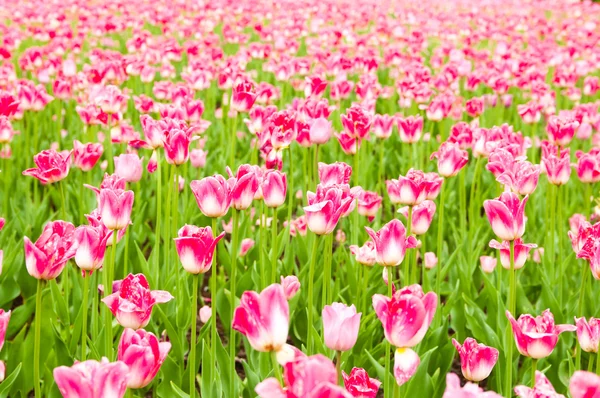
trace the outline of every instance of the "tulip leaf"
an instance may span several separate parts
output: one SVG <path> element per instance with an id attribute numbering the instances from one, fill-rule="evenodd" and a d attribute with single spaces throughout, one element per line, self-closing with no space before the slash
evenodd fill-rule
<path id="1" fill-rule="evenodd" d="M 190 398 L 190 395 L 186 393 L 183 391 L 172 382 L 174 381 L 171 381 L 170 384 L 172 389 L 177 395 L 178 396 L 182 398 Z"/>
<path id="2" fill-rule="evenodd" d="M 22 363 L 19 363 L 16 368 L 12 371 L 8 377 L 7 376 L 1 384 L 0 382 L 0 398 L 4 398 L 9 396 L 8 395 L 13 384 L 19 375 L 22 367 Z"/>

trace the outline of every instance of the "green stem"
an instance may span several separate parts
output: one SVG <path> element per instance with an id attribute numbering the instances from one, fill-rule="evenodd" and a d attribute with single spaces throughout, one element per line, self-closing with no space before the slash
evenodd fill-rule
<path id="1" fill-rule="evenodd" d="M 41 326 L 42 298 L 42 292 L 44 280 L 38 279 L 36 295 L 35 329 L 34 348 L 34 382 L 35 398 L 42 398 L 41 390 L 40 367 L 40 348 Z"/>
<path id="2" fill-rule="evenodd" d="M 336 351 L 336 369 L 338 380 L 338 384 L 343 385 L 343 379 L 341 369 L 341 362 L 342 352 L 340 351 Z"/>
<path id="3" fill-rule="evenodd" d="M 390 362 L 391 346 L 390 342 L 386 339 L 385 364 L 384 392 L 385 396 L 389 397 L 391 391 L 390 390 L 392 381 L 390 377 Z M 392 267 L 386 267 L 388 278 L 387 288 L 388 296 L 392 298 L 393 292 L 392 286 L 393 282 L 393 276 Z"/>
<path id="4" fill-rule="evenodd" d="M 92 296 L 93 297 L 92 302 L 91 327 L 92 325 L 92 341 L 98 341 L 99 330 L 99 319 L 98 321 L 99 315 L 99 294 L 97 290 L 99 279 L 100 273 L 96 272 L 94 275 L 94 282 L 93 284 L 94 288 Z"/>
<path id="5" fill-rule="evenodd" d="M 107 264 L 105 261 L 106 269 L 102 271 L 104 274 L 104 298 L 113 293 L 112 292 L 112 270 L 114 267 L 116 252 L 117 239 L 118 231 L 113 230 L 110 260 Z M 111 361 L 113 356 L 112 347 L 113 343 L 112 326 L 112 315 L 108 307 L 106 305 L 105 314 L 105 356 Z"/>
<path id="6" fill-rule="evenodd" d="M 333 245 L 333 233 L 325 235 L 324 261 L 324 268 L 322 290 L 322 294 L 323 306 L 331 303 L 331 292 L 329 288 L 330 283 L 331 279 L 331 265 Z"/>
<path id="7" fill-rule="evenodd" d="M 156 210 L 157 210 L 156 216 L 155 237 L 155 241 L 154 250 L 156 250 L 155 261 L 155 269 L 154 269 L 156 281 L 159 281 L 160 257 L 161 235 L 162 202 L 162 189 L 161 166 L 160 151 L 156 150 L 157 164 L 157 168 L 156 172 L 157 184 L 156 198 L 157 198 Z"/>
<path id="8" fill-rule="evenodd" d="M 597 354 L 596 367 L 596 374 L 600 376 L 600 346 Z"/>
<path id="9" fill-rule="evenodd" d="M 89 285 L 89 278 L 91 278 L 87 271 L 84 271 L 83 282 L 83 304 L 82 317 L 83 315 L 82 324 L 82 329 L 81 342 L 82 346 L 81 351 L 81 355 L 82 361 L 86 361 L 87 351 L 87 321 L 88 307 Z"/>
<path id="10" fill-rule="evenodd" d="M 211 353 L 212 365 L 216 370 L 217 364 L 216 350 L 217 344 L 217 330 L 216 326 L 217 320 L 216 301 L 217 291 L 216 285 L 217 279 L 217 269 L 216 265 L 217 257 L 216 253 L 217 251 L 217 246 L 215 246 L 215 252 L 213 258 L 213 263 L 211 267 L 211 277 L 210 281 L 211 301 Z M 212 218 L 212 228 L 214 236 L 217 236 L 217 218 Z"/>
<path id="11" fill-rule="evenodd" d="M 235 308 L 236 288 L 236 280 L 237 262 L 239 226 L 238 223 L 239 211 L 233 208 L 232 223 L 233 221 L 232 232 L 231 261 L 230 286 L 230 295 L 231 299 L 230 308 L 230 319 L 233 320 Z M 236 354 L 235 331 L 231 326 L 230 329 L 230 337 L 229 341 L 230 355 L 230 385 L 231 391 L 235 391 L 235 358 Z"/>
<path id="12" fill-rule="evenodd" d="M 592 195 L 592 183 L 589 183 L 585 184 L 585 193 L 584 202 L 585 214 L 588 219 L 589 219 L 592 207 L 590 205 L 590 199 Z"/>
<path id="13" fill-rule="evenodd" d="M 438 262 L 437 266 L 436 289 L 435 291 L 438 296 L 438 306 L 439 310 L 435 313 L 436 321 L 436 326 L 440 326 L 442 322 L 441 291 L 442 265 L 443 230 L 444 216 L 444 212 L 445 190 L 446 181 L 444 180 L 441 187 L 439 211 L 438 229 L 437 244 L 437 254 Z"/>
<path id="14" fill-rule="evenodd" d="M 578 308 L 577 315 L 582 317 L 584 314 L 584 303 L 587 284 L 588 276 L 590 272 L 587 268 L 587 265 L 584 264 L 582 267 L 582 277 L 581 290 L 579 298 Z M 576 369 L 580 371 L 581 365 L 581 359 L 582 351 L 580 346 L 576 348 Z"/>
<path id="15" fill-rule="evenodd" d="M 467 236 L 467 228 L 466 224 L 467 220 L 466 199 L 466 189 L 465 176 L 466 170 L 462 170 L 458 175 L 460 188 L 459 191 L 460 213 L 460 225 L 462 236 L 466 238 Z M 467 244 L 467 250 L 469 247 Z"/>
<path id="16" fill-rule="evenodd" d="M 588 364 L 588 372 L 593 372 L 594 368 L 593 368 L 595 357 L 595 353 L 590 353 L 590 356 Z M 576 370 L 579 370 L 579 368 L 576 368 Z"/>
<path id="17" fill-rule="evenodd" d="M 236 114 L 233 119 L 232 128 L 230 134 L 230 153 L 229 166 L 233 169 L 234 169 L 235 163 L 236 145 L 237 141 L 237 135 L 236 135 L 238 115 Z"/>
<path id="18" fill-rule="evenodd" d="M 192 274 L 193 281 L 192 302 L 191 332 L 190 345 L 190 351 L 188 360 L 189 378 L 189 386 L 190 396 L 193 397 L 195 396 L 195 385 L 196 371 L 195 364 L 197 324 L 197 304 L 198 300 L 199 278 L 199 274 Z"/>
<path id="19" fill-rule="evenodd" d="M 404 261 L 404 271 L 403 269 L 404 286 L 409 286 L 411 282 L 410 277 L 410 256 L 406 255 Z M 408 206 L 407 229 L 407 234 L 406 232 L 407 239 L 411 234 L 413 207 L 413 206 Z"/>
<path id="20" fill-rule="evenodd" d="M 173 183 L 175 172 L 175 166 L 171 166 L 167 183 L 166 217 L 166 221 L 164 226 L 163 233 L 164 240 L 165 246 L 163 264 L 168 265 L 171 271 L 169 272 L 175 272 L 177 266 L 175 262 L 171 263 L 171 247 L 172 243 L 170 238 L 171 236 L 171 230 L 172 228 L 171 223 L 172 213 Z"/>
<path id="21" fill-rule="evenodd" d="M 313 316 L 314 311 L 313 304 L 313 300 L 314 296 L 313 292 L 314 286 L 314 276 L 316 265 L 316 261 L 317 251 L 319 243 L 319 235 L 315 235 L 314 238 L 309 269 L 308 292 L 308 298 L 307 317 L 308 321 L 307 328 L 307 353 L 312 356 L 313 350 L 313 329 L 314 325 Z"/>
<path id="22" fill-rule="evenodd" d="M 277 222 L 278 224 L 277 215 L 277 209 L 273 207 L 272 219 L 271 223 L 272 237 L 271 236 L 272 242 L 271 265 L 271 283 L 278 283 L 277 276 L 277 259 L 278 255 L 277 232 Z"/>
<path id="23" fill-rule="evenodd" d="M 277 360 L 276 351 L 272 351 L 271 350 L 270 355 L 275 376 L 277 379 L 280 385 L 281 385 L 283 381 L 282 379 L 282 375 L 281 371 L 280 366 Z"/>
<path id="24" fill-rule="evenodd" d="M 559 299 L 560 309 L 564 308 L 563 303 L 564 280 L 566 279 L 561 276 L 566 274 L 564 267 L 566 262 L 561 259 L 561 260 L 557 262 L 556 266 L 559 273 L 557 276 L 559 280 Z M 564 194 L 564 190 L 561 190 L 557 185 L 557 206 L 558 220 L 562 220 L 562 203 L 564 198 L 561 198 L 561 193 Z M 557 226 L 558 238 L 558 252 L 561 253 L 562 248 L 563 234 L 562 227 L 564 223 L 559 221 Z"/>
<path id="25" fill-rule="evenodd" d="M 538 360 L 532 358 L 531 365 L 531 384 L 532 388 L 535 388 L 535 376 L 537 368 L 537 364 Z"/>
<path id="26" fill-rule="evenodd" d="M 287 188 L 288 202 L 288 216 L 287 214 L 288 229 L 291 228 L 291 222 L 295 196 L 294 187 L 293 159 L 292 149 L 292 145 L 290 145 L 289 149 L 289 183 Z M 292 236 L 288 234 L 289 238 L 290 240 Z M 306 192 L 303 193 L 306 195 Z"/>
<path id="27" fill-rule="evenodd" d="M 265 231 L 264 225 L 265 211 L 265 204 L 262 200 L 259 209 L 259 242 L 260 240 L 259 249 L 259 262 L 260 270 L 261 290 L 267 286 L 265 255 L 264 257 L 264 248 L 266 244 Z"/>
<path id="28" fill-rule="evenodd" d="M 474 200 L 479 187 L 479 176 L 483 157 L 479 156 L 476 162 L 475 169 L 471 186 L 470 197 L 469 202 L 470 206 L 470 215 L 469 219 L 470 231 L 474 232 L 476 215 L 476 209 L 478 201 Z"/>
<path id="29" fill-rule="evenodd" d="M 514 317 L 516 310 L 515 311 L 516 304 L 516 285 L 515 280 L 514 257 L 514 241 L 510 241 L 510 277 L 509 288 L 510 286 L 507 308 L 508 306 L 510 312 Z M 512 383 L 513 347 L 511 331 L 511 327 L 509 324 L 506 331 L 509 335 L 506 340 L 508 344 L 506 348 L 506 367 L 507 365 L 506 378 L 505 393 L 510 395 L 512 388 Z"/>
<path id="30" fill-rule="evenodd" d="M 550 210 L 551 214 L 550 221 L 550 235 L 548 259 L 548 264 L 555 267 L 554 274 L 554 280 L 556 283 L 559 276 L 558 267 L 555 266 L 555 247 L 556 225 L 556 188 L 554 185 L 550 185 L 550 201 L 551 205 Z"/>

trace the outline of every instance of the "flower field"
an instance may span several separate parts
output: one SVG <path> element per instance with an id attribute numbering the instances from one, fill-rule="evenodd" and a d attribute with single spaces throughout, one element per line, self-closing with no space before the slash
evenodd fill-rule
<path id="1" fill-rule="evenodd" d="M 7 1 L 0 6 L 0 397 L 21 397 L 393 398 L 438 397 L 600 398 L 600 4 L 589 1 L 536 0 L 418 1 L 341 0 L 89 1 L 79 0 Z"/>

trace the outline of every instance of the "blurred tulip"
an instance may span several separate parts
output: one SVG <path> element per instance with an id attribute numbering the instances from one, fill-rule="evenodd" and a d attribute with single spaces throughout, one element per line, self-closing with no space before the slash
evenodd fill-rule
<path id="1" fill-rule="evenodd" d="M 549 141 L 553 144 L 561 146 L 565 146 L 569 144 L 573 138 L 580 123 L 573 119 L 553 115 L 549 117 L 546 128 L 546 131 L 548 135 Z"/>
<path id="2" fill-rule="evenodd" d="M 199 168 L 204 168 L 206 164 L 206 162 L 207 152 L 202 149 L 196 148 L 190 150 L 190 160 L 192 167 Z"/>
<path id="3" fill-rule="evenodd" d="M 480 344 L 473 338 L 467 338 L 462 346 L 457 340 L 452 339 L 453 344 L 457 350 L 460 356 L 462 373 L 465 378 L 470 381 L 479 382 L 487 378 L 491 372 L 498 359 L 499 353 L 497 349 Z"/>
<path id="4" fill-rule="evenodd" d="M 467 382 L 462 388 L 459 377 L 453 373 L 448 373 L 446 376 L 446 387 L 443 398 L 501 398 L 502 396 L 492 391 L 486 392 L 475 383 Z"/>
<path id="5" fill-rule="evenodd" d="M 373 118 L 373 129 L 374 135 L 378 138 L 382 139 L 386 139 L 390 137 L 392 133 L 394 122 L 394 118 L 384 114 L 385 115 L 376 114 Z"/>
<path id="6" fill-rule="evenodd" d="M 577 338 L 581 347 L 582 351 L 588 352 L 597 353 L 599 349 L 600 337 L 600 319 L 596 318 L 590 317 L 588 322 L 584 317 L 579 318 L 575 317 L 576 328 L 577 332 Z"/>
<path id="7" fill-rule="evenodd" d="M 367 138 L 371 128 L 371 117 L 363 107 L 359 106 L 353 106 L 347 109 L 346 108 L 346 113 L 341 115 L 341 121 L 345 132 L 352 138 L 361 140 Z"/>
<path id="8" fill-rule="evenodd" d="M 83 171 L 90 171 L 96 164 L 102 155 L 104 149 L 101 143 L 90 143 L 82 144 L 80 141 L 76 140 L 73 143 L 73 165 Z"/>
<path id="9" fill-rule="evenodd" d="M 529 196 L 525 196 L 521 201 L 516 194 L 509 192 L 504 192 L 497 199 L 484 201 L 484 208 L 488 219 L 495 234 L 503 240 L 510 241 L 522 237 L 525 229 L 525 220 L 524 209 Z"/>
<path id="10" fill-rule="evenodd" d="M 363 265 L 369 266 L 373 266 L 376 262 L 377 258 L 377 252 L 374 243 L 369 239 L 361 248 L 356 245 L 350 245 L 349 248 L 350 252 L 355 256 L 355 260 L 359 263 Z"/>
<path id="11" fill-rule="evenodd" d="M 72 367 L 62 366 L 55 368 L 53 372 L 54 379 L 63 398 L 78 398 L 82 397 L 95 398 L 120 398 L 124 396 L 127 388 L 128 370 L 128 366 L 124 363 L 120 361 L 114 362 L 109 362 L 107 358 L 102 358 L 99 362 L 95 360 L 89 360 L 82 362 L 76 362 Z"/>
<path id="12" fill-rule="evenodd" d="M 330 121 L 323 117 L 319 117 L 308 122 L 309 126 L 309 135 L 310 143 L 320 145 L 326 144 L 329 141 L 333 134 L 333 128 Z"/>
<path id="13" fill-rule="evenodd" d="M 570 177 L 571 171 L 569 148 L 559 150 L 555 147 L 547 142 L 542 142 L 542 156 L 541 169 L 547 176 L 548 180 L 551 184 L 559 186 L 567 183 Z M 557 157 L 557 150 L 559 154 Z"/>
<path id="14" fill-rule="evenodd" d="M 76 253 L 75 227 L 72 224 L 64 221 L 53 221 L 46 224 L 39 238 L 34 244 L 26 237 L 24 238 L 25 244 L 25 260 L 28 273 L 33 277 L 37 279 L 49 280 L 54 279 L 61 273 L 66 264 Z"/>
<path id="15" fill-rule="evenodd" d="M 411 115 L 405 118 L 397 117 L 398 131 L 400 136 L 400 140 L 405 143 L 414 143 L 419 141 L 421 137 L 423 130 L 423 119 L 420 115 L 414 116 Z"/>
<path id="16" fill-rule="evenodd" d="M 425 234 L 428 230 L 431 224 L 434 215 L 436 210 L 436 206 L 434 202 L 430 200 L 425 200 L 420 204 L 413 207 L 412 219 L 411 226 L 411 233 L 415 235 L 421 235 Z M 398 212 L 408 219 L 408 207 L 403 207 L 398 210 Z"/>
<path id="17" fill-rule="evenodd" d="M 376 398 L 381 384 L 381 382 L 376 379 L 370 378 L 367 372 L 361 368 L 353 367 L 349 375 L 342 371 L 342 373 L 345 389 L 351 394 L 353 398 Z"/>
<path id="18" fill-rule="evenodd" d="M 187 162 L 189 158 L 189 148 L 191 141 L 191 137 L 189 132 L 178 129 L 173 129 L 166 134 L 165 133 L 164 142 L 165 158 L 168 164 L 181 165 Z"/>
<path id="19" fill-rule="evenodd" d="M 369 222 L 373 221 L 382 204 L 382 197 L 375 192 L 361 190 L 361 192 L 358 196 L 357 202 L 358 206 L 357 210 L 359 214 L 368 218 Z"/>
<path id="20" fill-rule="evenodd" d="M 519 397 L 524 398 L 538 397 L 553 398 L 565 398 L 564 395 L 557 393 L 552 385 L 545 375 L 539 371 L 535 371 L 535 380 L 533 388 L 527 386 L 521 385 L 516 386 L 514 389 L 515 394 Z"/>
<path id="21" fill-rule="evenodd" d="M 337 302 L 330 305 L 326 305 L 322 312 L 323 325 L 325 345 L 330 349 L 337 351 L 348 351 L 356 344 L 360 323 L 361 313 L 357 313 L 354 305 L 348 306 Z"/>
<path id="22" fill-rule="evenodd" d="M 493 273 L 494 270 L 497 264 L 497 260 L 496 257 L 488 256 L 480 256 L 480 264 L 483 271 L 484 272 L 489 273 Z"/>
<path id="23" fill-rule="evenodd" d="M 340 185 L 349 183 L 352 172 L 352 167 L 347 164 L 343 162 L 336 162 L 332 164 L 326 164 L 320 162 L 318 165 L 318 172 L 319 176 L 320 184 L 324 186 L 331 185 Z"/>
<path id="24" fill-rule="evenodd" d="M 416 239 L 412 236 L 406 236 L 406 229 L 399 219 L 394 219 L 386 224 L 377 232 L 368 227 L 364 227 L 374 243 L 377 253 L 377 263 L 385 267 L 392 266 L 396 266 L 402 263 L 407 249 L 411 248 L 415 248 L 417 244 Z"/>
<path id="25" fill-rule="evenodd" d="M 115 174 L 122 178 L 127 182 L 137 182 L 141 179 L 143 171 L 143 156 L 141 159 L 136 153 L 132 153 L 128 154 L 122 154 L 117 157 L 114 157 L 114 166 Z"/>
<path id="26" fill-rule="evenodd" d="M 431 155 L 431 159 L 437 158 L 438 172 L 441 176 L 448 178 L 457 175 L 460 170 L 468 163 L 468 152 L 459 148 L 458 145 L 448 142 L 443 142 L 438 150 Z"/>
<path id="27" fill-rule="evenodd" d="M 137 389 L 145 387 L 154 379 L 171 348 L 171 342 L 159 342 L 155 335 L 142 329 L 136 330 L 125 328 L 121 337 L 118 348 L 118 360 L 126 364 L 129 369 L 127 377 L 127 387 L 131 389 Z"/>
<path id="28" fill-rule="evenodd" d="M 291 300 L 295 296 L 299 290 L 301 286 L 299 279 L 295 275 L 291 275 L 285 277 L 281 276 L 281 284 L 283 287 L 285 296 L 287 300 Z"/>
<path id="29" fill-rule="evenodd" d="M 184 225 L 178 232 L 178 237 L 174 239 L 177 252 L 183 267 L 188 273 L 195 274 L 206 273 L 211 269 L 213 257 L 216 245 L 225 236 L 225 231 L 214 238 L 211 227 L 198 227 L 191 225 Z"/>
<path id="30" fill-rule="evenodd" d="M 245 256 L 252 248 L 254 246 L 255 242 L 253 239 L 249 238 L 244 238 L 241 243 L 240 248 L 238 255 L 241 257 Z"/>
<path id="31" fill-rule="evenodd" d="M 400 175 L 398 179 L 395 179 L 386 181 L 388 194 L 392 203 L 413 206 L 417 205 L 424 201 L 434 184 L 421 170 L 415 170 L 411 168 L 405 176 Z"/>
<path id="32" fill-rule="evenodd" d="M 522 239 L 518 238 L 514 240 L 514 270 L 519 269 L 523 267 L 527 259 L 530 250 L 538 246 L 535 244 L 527 244 L 523 243 Z M 502 267 L 506 269 L 510 270 L 510 243 L 507 241 L 502 241 L 502 243 L 492 239 L 489 244 L 490 247 L 500 250 L 500 258 Z"/>
<path id="33" fill-rule="evenodd" d="M 596 398 L 600 396 L 600 376 L 590 372 L 582 371 L 575 371 L 569 383 L 569 391 L 572 398 Z"/>
<path id="34" fill-rule="evenodd" d="M 247 81 L 243 81 L 233 86 L 231 100 L 231 109 L 241 113 L 248 112 L 252 107 L 256 99 L 256 95 L 254 91 L 254 86 L 252 82 Z"/>
<path id="35" fill-rule="evenodd" d="M 438 263 L 438 259 L 435 253 L 433 252 L 426 252 L 424 255 L 424 266 L 428 269 L 433 269 Z"/>
<path id="36" fill-rule="evenodd" d="M 206 305 L 205 305 L 200 308 L 199 313 L 199 317 L 201 322 L 205 324 L 209 321 L 212 315 L 212 308 Z"/>

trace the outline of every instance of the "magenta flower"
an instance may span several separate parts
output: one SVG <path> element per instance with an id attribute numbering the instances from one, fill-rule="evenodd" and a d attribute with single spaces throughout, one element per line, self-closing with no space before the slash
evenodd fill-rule
<path id="1" fill-rule="evenodd" d="M 539 371 L 535 371 L 535 383 L 533 388 L 523 385 L 519 385 L 514 388 L 514 391 L 517 397 L 526 398 L 544 397 L 545 398 L 564 398 L 564 395 L 557 393 L 552 385 L 545 375 Z"/>
<path id="2" fill-rule="evenodd" d="M 462 346 L 457 340 L 452 339 L 453 344 L 457 350 L 460 356 L 462 373 L 465 378 L 470 381 L 478 382 L 487 378 L 491 372 L 498 359 L 499 353 L 496 348 L 486 346 L 482 344 L 478 344 L 476 340 L 472 338 L 467 338 Z"/>
<path id="3" fill-rule="evenodd" d="M 584 317 L 579 318 L 575 317 L 575 321 L 577 330 L 577 337 L 582 350 L 586 352 L 590 352 L 597 353 L 599 349 L 600 337 L 600 319 L 596 318 L 590 317 L 588 322 Z"/>
<path id="4" fill-rule="evenodd" d="M 214 250 L 219 241 L 225 236 L 225 231 L 214 238 L 211 227 L 198 227 L 191 225 L 184 225 L 178 232 L 178 238 L 174 239 L 178 255 L 184 269 L 188 272 L 194 274 L 204 273 L 208 272 L 211 268 L 213 258 Z"/>
<path id="5" fill-rule="evenodd" d="M 569 389 L 572 398 L 597 398 L 600 394 L 600 376 L 590 372 L 582 371 L 576 371 L 571 378 L 569 385 Z"/>
<path id="6" fill-rule="evenodd" d="M 124 396 L 127 388 L 128 368 L 126 364 L 120 361 L 110 363 L 107 358 L 103 358 L 100 362 L 93 360 L 89 360 L 82 362 L 77 362 L 71 367 L 61 366 L 54 369 L 53 374 L 59 390 L 64 398 L 78 398 L 82 397 L 95 398 L 120 398 Z"/>
<path id="7" fill-rule="evenodd" d="M 155 335 L 142 329 L 136 330 L 125 328 L 121 337 L 118 348 L 118 360 L 126 364 L 129 369 L 127 380 L 127 387 L 133 389 L 143 388 L 149 384 L 156 375 L 169 352 L 171 348 L 171 342 L 159 342 Z"/>
<path id="8" fill-rule="evenodd" d="M 70 223 L 63 221 L 55 221 L 47 223 L 35 244 L 24 236 L 25 260 L 28 273 L 33 277 L 37 279 L 49 280 L 54 279 L 61 273 L 66 264 L 76 253 L 75 227 Z"/>
<path id="9" fill-rule="evenodd" d="M 206 177 L 201 180 L 195 180 L 190 183 L 191 189 L 196 199 L 198 206 L 203 214 L 208 217 L 214 218 L 224 216 L 228 211 L 231 204 L 232 196 L 230 187 L 224 177 L 220 175 L 216 175 L 211 177 Z"/>
<path id="10" fill-rule="evenodd" d="M 449 142 L 443 142 L 438 150 L 431 155 L 431 159 L 435 158 L 437 159 L 438 173 L 442 176 L 447 178 L 455 176 L 468 162 L 468 152 L 462 149 L 456 144 Z"/>
<path id="11" fill-rule="evenodd" d="M 484 201 L 484 208 L 489 221 L 494 232 L 500 239 L 508 241 L 514 240 L 521 237 L 524 233 L 525 227 L 525 221 L 524 208 L 529 196 L 525 196 L 521 201 L 516 194 L 509 192 L 504 192 L 497 199 Z"/>
<path id="12" fill-rule="evenodd" d="M 325 235 L 333 232 L 340 218 L 350 210 L 353 202 L 353 198 L 349 193 L 347 187 L 337 185 L 325 186 L 319 184 L 315 193 L 307 192 L 308 202 L 309 206 L 304 207 L 307 219 L 308 228 L 314 233 L 318 235 Z"/>
<path id="13" fill-rule="evenodd" d="M 374 243 L 377 253 L 377 263 L 383 266 L 396 266 L 402 263 L 407 249 L 416 247 L 417 243 L 416 239 L 412 236 L 406 236 L 406 229 L 399 219 L 394 219 L 385 225 L 377 232 L 368 227 L 364 227 Z"/>
<path id="14" fill-rule="evenodd" d="M 374 378 L 370 378 L 367 372 L 364 369 L 353 367 L 349 375 L 342 371 L 345 389 L 355 398 L 376 398 L 378 392 L 381 384 L 381 382 Z"/>
<path id="15" fill-rule="evenodd" d="M 121 189 L 101 189 L 98 198 L 98 206 L 101 216 L 102 223 L 110 230 L 121 230 L 127 227 L 131 221 L 131 215 L 134 198 L 134 192 Z"/>
<path id="16" fill-rule="evenodd" d="M 96 164 L 102 155 L 104 147 L 99 143 L 88 143 L 84 144 L 77 140 L 74 140 L 73 145 L 73 165 L 83 171 L 90 171 Z"/>
<path id="17" fill-rule="evenodd" d="M 43 184 L 50 184 L 61 180 L 67 177 L 71 163 L 71 152 L 61 153 L 52 150 L 45 150 L 34 156 L 34 162 L 37 167 L 28 169 L 22 172 L 22 175 L 31 176 L 39 180 Z"/>
<path id="18" fill-rule="evenodd" d="M 347 164 L 343 162 L 336 162 L 332 164 L 326 164 L 320 162 L 318 165 L 318 172 L 319 176 L 320 184 L 324 186 L 331 185 L 340 185 L 349 183 L 352 172 L 352 167 Z"/>

